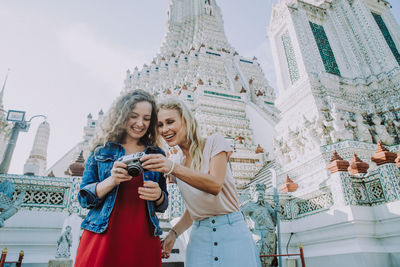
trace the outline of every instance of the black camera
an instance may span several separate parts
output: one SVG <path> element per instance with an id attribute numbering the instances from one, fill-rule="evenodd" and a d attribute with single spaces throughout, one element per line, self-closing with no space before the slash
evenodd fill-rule
<path id="1" fill-rule="evenodd" d="M 117 161 L 125 163 L 127 167 L 128 174 L 134 177 L 138 176 L 139 175 L 144 171 L 146 171 L 142 166 L 140 159 L 143 156 L 147 154 L 159 154 L 160 152 L 158 148 L 154 147 L 149 147 L 146 149 L 146 153 L 144 152 L 140 152 L 133 154 L 127 155 L 120 157 Z"/>

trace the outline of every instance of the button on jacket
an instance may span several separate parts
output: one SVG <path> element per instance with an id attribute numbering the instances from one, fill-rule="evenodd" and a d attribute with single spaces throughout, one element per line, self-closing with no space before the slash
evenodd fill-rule
<path id="1" fill-rule="evenodd" d="M 91 154 L 87 160 L 78 196 L 78 201 L 83 208 L 89 209 L 89 212 L 82 223 L 81 227 L 90 231 L 98 233 L 102 233 L 107 229 L 109 218 L 115 202 L 119 186 L 117 186 L 102 198 L 98 198 L 96 192 L 96 187 L 98 183 L 104 180 L 111 175 L 111 171 L 114 162 L 120 157 L 125 155 L 125 150 L 119 143 L 107 142 L 105 146 L 96 149 L 96 152 Z M 154 226 L 154 235 L 159 236 L 163 233 L 159 225 L 159 221 L 155 212 L 163 212 L 167 209 L 168 203 L 168 195 L 166 187 L 166 181 L 163 173 L 148 171 L 143 172 L 143 179 L 156 182 L 158 183 L 164 195 L 164 200 L 159 206 L 155 207 L 155 202 L 146 200 L 146 204 L 149 216 L 151 221 Z M 159 153 L 165 155 L 162 149 L 157 147 Z M 144 152 L 150 147 L 148 145 Z"/>

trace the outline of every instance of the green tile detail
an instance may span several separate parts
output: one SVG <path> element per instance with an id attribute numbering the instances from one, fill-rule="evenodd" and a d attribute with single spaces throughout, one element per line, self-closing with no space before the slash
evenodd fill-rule
<path id="1" fill-rule="evenodd" d="M 292 84 L 296 82 L 299 78 L 299 72 L 297 63 L 295 55 L 290 36 L 289 35 L 288 31 L 286 31 L 281 37 L 286 57 L 288 66 L 289 74 L 291 81 Z"/>
<path id="2" fill-rule="evenodd" d="M 381 16 L 375 13 L 371 12 L 374 18 L 388 45 L 398 63 L 400 66 L 400 54 L 394 42 L 386 25 Z"/>
<path id="3" fill-rule="evenodd" d="M 309 22 L 315 39 L 324 65 L 325 69 L 326 72 L 340 76 L 341 75 L 333 52 L 323 26 L 310 22 Z"/>
<path id="4" fill-rule="evenodd" d="M 204 93 L 207 94 L 221 96 L 231 98 L 237 99 L 241 99 L 241 97 L 239 96 L 232 95 L 221 93 L 211 91 L 205 90 Z"/>

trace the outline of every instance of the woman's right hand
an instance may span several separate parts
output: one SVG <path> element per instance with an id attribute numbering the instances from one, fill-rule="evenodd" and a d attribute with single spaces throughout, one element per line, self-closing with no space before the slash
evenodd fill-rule
<path id="1" fill-rule="evenodd" d="M 177 237 L 176 236 L 173 232 L 170 231 L 163 241 L 162 241 L 161 245 L 162 251 L 162 258 L 169 258 L 175 242 Z"/>
<path id="2" fill-rule="evenodd" d="M 124 163 L 116 161 L 115 163 L 114 161 L 113 167 L 111 170 L 111 175 L 109 178 L 115 186 L 119 185 L 122 182 L 128 181 L 132 179 L 133 177 L 128 174 L 127 169 L 127 165 Z"/>

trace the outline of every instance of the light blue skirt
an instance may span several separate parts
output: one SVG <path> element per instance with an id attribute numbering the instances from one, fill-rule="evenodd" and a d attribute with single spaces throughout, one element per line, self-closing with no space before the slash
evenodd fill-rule
<path id="1" fill-rule="evenodd" d="M 261 266 L 259 254 L 250 232 L 244 220 L 242 213 L 239 211 L 230 214 L 210 217 L 199 221 L 194 221 L 191 232 L 186 254 L 186 259 L 185 266 L 190 267 L 207 267 L 211 266 L 242 267 L 257 267 Z"/>

